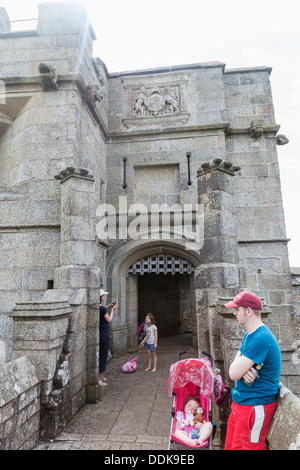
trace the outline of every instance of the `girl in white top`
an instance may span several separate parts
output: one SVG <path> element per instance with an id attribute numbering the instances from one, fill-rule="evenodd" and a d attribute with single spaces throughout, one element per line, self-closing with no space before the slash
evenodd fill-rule
<path id="1" fill-rule="evenodd" d="M 140 343 L 139 347 L 143 347 L 146 342 L 146 348 L 148 352 L 148 368 L 145 369 L 145 371 L 149 371 L 151 368 L 152 360 L 153 358 L 153 365 L 152 372 L 156 371 L 157 364 L 157 360 L 156 351 L 158 339 L 158 332 L 157 328 L 155 324 L 155 318 L 150 312 L 146 315 L 144 328 L 145 336 L 141 343 Z"/>

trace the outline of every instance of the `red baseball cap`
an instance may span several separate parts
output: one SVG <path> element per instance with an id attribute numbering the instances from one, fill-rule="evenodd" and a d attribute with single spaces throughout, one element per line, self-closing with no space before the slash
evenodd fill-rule
<path id="1" fill-rule="evenodd" d="M 238 294 L 234 299 L 234 300 L 223 305 L 227 308 L 237 308 L 241 306 L 247 308 L 249 307 L 254 310 L 262 310 L 262 302 L 260 298 L 251 292 L 245 291 L 243 291 Z"/>

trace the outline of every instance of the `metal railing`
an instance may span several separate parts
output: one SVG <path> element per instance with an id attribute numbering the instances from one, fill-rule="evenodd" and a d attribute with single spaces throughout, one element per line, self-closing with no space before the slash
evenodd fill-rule
<path id="1" fill-rule="evenodd" d="M 28 19 L 23 19 L 7 21 L 8 22 L 5 23 L 10 25 L 10 30 L 6 32 L 12 32 L 25 30 L 30 29 L 36 29 L 38 20 L 38 18 L 30 18 Z"/>

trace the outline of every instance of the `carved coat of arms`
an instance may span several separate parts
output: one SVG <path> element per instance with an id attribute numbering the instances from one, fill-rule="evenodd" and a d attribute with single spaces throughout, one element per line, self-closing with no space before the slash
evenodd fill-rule
<path id="1" fill-rule="evenodd" d="M 160 87 L 154 86 L 148 90 L 144 87 L 142 87 L 133 94 L 133 110 L 132 108 L 133 115 L 137 117 L 142 116 L 142 117 L 149 116 L 154 116 L 177 113 L 179 112 L 180 100 L 180 93 L 178 87 Z"/>

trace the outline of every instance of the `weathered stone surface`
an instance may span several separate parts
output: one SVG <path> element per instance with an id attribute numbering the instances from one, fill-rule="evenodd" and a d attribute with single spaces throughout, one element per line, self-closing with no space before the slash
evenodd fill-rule
<path id="1" fill-rule="evenodd" d="M 40 382 L 33 362 L 29 356 L 24 356 L 5 364 L 0 364 L 0 449 L 13 450 L 24 448 L 30 448 L 37 443 L 39 431 L 40 391 Z"/>
<path id="2" fill-rule="evenodd" d="M 300 450 L 300 432 L 299 428 L 300 418 L 300 399 L 293 394 L 285 387 L 281 384 L 279 393 L 277 409 L 274 416 L 267 438 L 269 446 L 271 450 Z"/>

